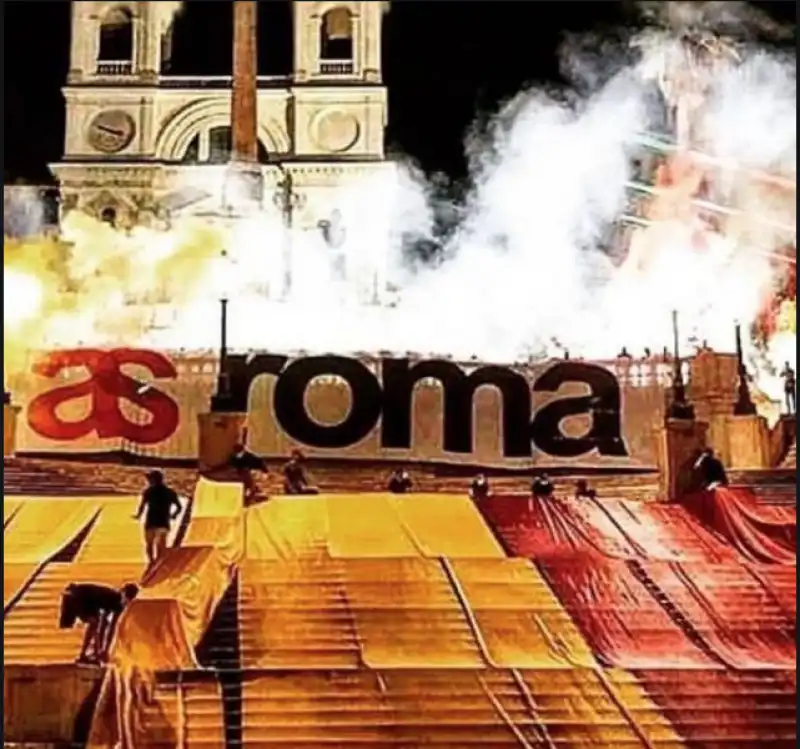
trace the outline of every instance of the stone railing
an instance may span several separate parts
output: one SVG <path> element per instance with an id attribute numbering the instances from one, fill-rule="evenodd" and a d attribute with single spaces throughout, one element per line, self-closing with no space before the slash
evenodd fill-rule
<path id="1" fill-rule="evenodd" d="M 133 63 L 129 60 L 103 60 L 97 62 L 96 75 L 107 76 L 130 76 L 133 72 Z"/>
<path id="2" fill-rule="evenodd" d="M 319 73 L 322 75 L 352 75 L 354 71 L 354 64 L 352 60 L 325 60 L 320 62 Z"/>

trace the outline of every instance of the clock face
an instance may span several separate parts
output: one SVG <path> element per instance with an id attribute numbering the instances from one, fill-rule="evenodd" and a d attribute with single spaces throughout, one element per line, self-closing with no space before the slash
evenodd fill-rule
<path id="1" fill-rule="evenodd" d="M 135 124 L 133 118 L 126 112 L 119 110 L 108 110 L 96 115 L 89 126 L 87 139 L 90 145 L 98 151 L 109 154 L 117 153 L 127 147 L 133 139 L 135 134 Z"/>

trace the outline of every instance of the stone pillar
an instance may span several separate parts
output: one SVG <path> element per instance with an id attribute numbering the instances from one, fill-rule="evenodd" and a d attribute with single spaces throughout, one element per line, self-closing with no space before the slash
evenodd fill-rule
<path id="1" fill-rule="evenodd" d="M 705 448 L 708 425 L 701 421 L 668 419 L 665 423 L 659 442 L 659 464 L 662 487 L 662 496 L 665 501 L 675 501 L 693 488 L 694 478 L 694 465 L 700 452 Z"/>
<path id="2" fill-rule="evenodd" d="M 739 470 L 761 470 L 770 468 L 770 438 L 768 426 L 765 418 L 757 415 L 729 415 L 726 422 L 727 454 L 723 462 L 732 469 Z"/>
<path id="3" fill-rule="evenodd" d="M 258 161 L 257 70 L 257 3 L 252 0 L 235 0 L 233 4 L 234 21 L 233 68 L 231 107 L 232 150 L 231 163 L 225 190 L 225 203 L 236 211 L 248 211 L 259 205 L 263 199 L 264 190 L 263 177 Z"/>
<path id="4" fill-rule="evenodd" d="M 233 82 L 231 115 L 232 119 L 232 143 L 234 158 L 238 163 L 257 164 L 257 46 L 256 42 L 257 28 L 257 3 L 252 0 L 236 0 L 233 4 L 234 21 L 233 26 L 234 39 L 233 44 Z"/>
<path id="5" fill-rule="evenodd" d="M 20 407 L 10 403 L 10 399 L 6 398 L 4 404 L 4 458 L 11 457 L 15 454 L 16 448 L 16 441 L 17 427 L 20 410 Z"/>
<path id="6" fill-rule="evenodd" d="M 705 350 L 698 353 L 691 361 L 689 396 L 695 407 L 697 418 L 708 424 L 708 445 L 713 448 L 725 465 L 730 465 L 728 430 L 729 418 L 733 411 L 737 398 L 738 370 L 738 360 L 734 354 L 721 354 L 711 351 Z"/>
<path id="7" fill-rule="evenodd" d="M 243 431 L 246 420 L 246 413 L 224 413 L 210 412 L 199 414 L 198 419 L 199 447 L 198 452 L 198 467 L 201 471 L 217 468 L 223 466 L 231 455 L 235 444 L 243 440 Z"/>

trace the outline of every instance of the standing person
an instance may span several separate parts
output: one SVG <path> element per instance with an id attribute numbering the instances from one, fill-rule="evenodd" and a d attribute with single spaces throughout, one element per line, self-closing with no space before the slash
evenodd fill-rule
<path id="1" fill-rule="evenodd" d="M 490 495 L 490 486 L 487 478 L 484 473 L 479 473 L 473 480 L 470 486 L 469 494 L 473 501 L 480 502 L 486 500 Z"/>
<path id="2" fill-rule="evenodd" d="M 388 482 L 388 492 L 395 494 L 404 494 L 410 491 L 413 487 L 413 483 L 410 476 L 406 470 L 399 468 L 392 472 Z"/>
<path id="3" fill-rule="evenodd" d="M 165 484 L 163 473 L 157 469 L 147 473 L 148 486 L 143 493 L 140 504 L 134 519 L 138 520 L 145 514 L 144 532 L 145 538 L 145 547 L 148 565 L 152 565 L 166 550 L 172 521 L 179 516 L 182 509 L 177 493 Z"/>
<path id="4" fill-rule="evenodd" d="M 108 586 L 89 583 L 72 583 L 67 586 L 62 595 L 59 625 L 60 629 L 72 629 L 79 620 L 87 625 L 83 642 L 76 662 L 80 664 L 100 664 L 106 660 L 110 643 L 116 623 L 125 606 L 138 595 L 139 587 L 131 582 L 118 590 Z"/>
<path id="5" fill-rule="evenodd" d="M 703 480 L 703 485 L 706 490 L 712 490 L 722 486 L 728 486 L 728 480 L 725 468 L 722 462 L 715 454 L 712 448 L 706 448 L 701 454 L 694 466 L 695 470 L 700 472 Z"/>
<path id="6" fill-rule="evenodd" d="M 781 376 L 783 380 L 787 411 L 789 415 L 796 413 L 796 376 L 795 372 L 788 362 L 786 362 L 783 370 Z"/>
<path id="7" fill-rule="evenodd" d="M 283 468 L 284 482 L 284 493 L 287 495 L 314 495 L 319 493 L 317 488 L 310 485 L 304 467 L 304 455 L 298 450 L 294 450 L 291 455 L 290 459 Z"/>

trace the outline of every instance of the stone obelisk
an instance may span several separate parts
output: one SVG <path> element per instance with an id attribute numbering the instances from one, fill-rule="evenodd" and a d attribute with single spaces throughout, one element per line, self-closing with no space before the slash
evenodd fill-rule
<path id="1" fill-rule="evenodd" d="M 257 2 L 253 0 L 234 0 L 233 5 L 233 65 L 231 111 L 232 151 L 231 176 L 240 186 L 231 193 L 249 203 L 260 202 L 263 196 L 263 177 L 258 162 L 257 117 Z"/>

